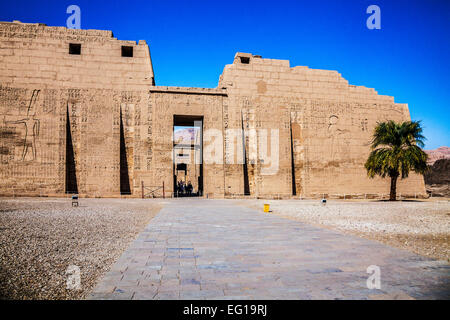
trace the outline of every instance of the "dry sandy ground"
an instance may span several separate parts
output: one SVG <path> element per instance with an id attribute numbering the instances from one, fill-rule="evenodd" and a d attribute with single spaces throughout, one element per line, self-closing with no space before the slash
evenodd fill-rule
<path id="1" fill-rule="evenodd" d="M 0 199 L 0 299 L 80 299 L 90 292 L 98 279 L 104 274 L 162 207 L 162 200 L 120 199 L 80 199 L 80 207 L 72 208 L 69 199 L 16 198 L 18 199 Z M 264 202 L 271 204 L 272 213 L 318 226 L 329 228 L 375 240 L 433 258 L 450 261 L 450 201 L 434 199 L 431 201 L 392 202 L 370 201 L 345 201 L 331 200 L 324 206 L 317 200 L 230 200 L 237 204 L 245 205 L 262 210 Z M 81 291 L 66 289 L 67 276 L 66 271 L 69 265 L 77 265 L 81 272 Z"/>
<path id="2" fill-rule="evenodd" d="M 17 199 L 0 199 L 0 299 L 81 299 L 92 289 L 99 277 L 103 275 L 156 214 L 161 209 L 157 201 L 136 199 L 80 199 L 80 207 L 71 207 L 70 199 L 15 198 Z M 67 290 L 67 277 L 66 270 L 70 265 L 79 266 L 81 273 L 81 290 Z"/>
<path id="3" fill-rule="evenodd" d="M 314 225 L 332 229 L 370 239 L 379 241 L 392 246 L 408 250 L 418 254 L 441 260 L 450 261 L 450 202 L 446 199 L 430 201 L 400 201 L 396 202 L 382 201 L 347 201 L 329 200 L 325 206 L 321 204 L 319 200 L 249 200 L 245 204 L 261 211 L 264 203 L 270 204 L 271 214 L 275 214 Z"/>

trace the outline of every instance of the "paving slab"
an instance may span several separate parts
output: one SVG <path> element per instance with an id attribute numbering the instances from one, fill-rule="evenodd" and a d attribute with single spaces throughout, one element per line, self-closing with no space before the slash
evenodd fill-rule
<path id="1" fill-rule="evenodd" d="M 433 260 L 377 242 L 290 220 L 238 205 L 234 200 L 180 199 L 165 201 L 165 206 L 124 253 L 92 291 L 88 299 L 276 299 L 450 299 L 450 267 L 446 262 Z M 380 267 L 380 289 L 368 289 L 367 284 L 369 266 Z"/>

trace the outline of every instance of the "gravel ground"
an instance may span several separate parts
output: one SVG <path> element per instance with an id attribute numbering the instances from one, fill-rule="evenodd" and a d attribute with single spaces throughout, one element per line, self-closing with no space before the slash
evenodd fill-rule
<path id="1" fill-rule="evenodd" d="M 405 249 L 421 255 L 450 262 L 450 201 L 433 199 L 432 201 L 403 201 L 399 202 L 377 201 L 337 201 L 329 200 L 325 206 L 321 204 L 319 200 L 246 200 L 245 205 L 261 210 L 264 203 L 269 203 L 272 213 L 314 225 L 328 228 L 374 240 L 399 248 Z"/>
<path id="2" fill-rule="evenodd" d="M 100 277 L 108 271 L 110 267 L 156 214 L 164 203 L 159 200 L 123 199 L 80 199 L 80 207 L 72 208 L 69 199 L 17 198 L 19 199 L 0 199 L 0 299 L 82 299 L 89 293 Z M 239 200 L 234 203 L 248 206 L 262 210 L 263 203 L 269 203 L 273 214 L 383 242 L 387 244 L 433 258 L 450 261 L 450 201 L 433 199 L 433 201 L 390 202 L 372 201 L 343 201 L 331 200 L 324 206 L 317 200 Z M 66 290 L 67 275 L 66 270 L 70 265 L 79 266 L 81 273 L 81 290 Z"/>
<path id="3" fill-rule="evenodd" d="M 69 199 L 17 198 L 19 199 L 0 199 L 0 299 L 82 299 L 89 293 L 100 277 L 107 272 L 112 264 L 144 228 L 160 209 L 159 201 L 134 199 L 80 199 L 80 207 L 72 207 Z M 81 290 L 66 289 L 66 269 L 71 265 L 79 266 L 81 273 Z"/>

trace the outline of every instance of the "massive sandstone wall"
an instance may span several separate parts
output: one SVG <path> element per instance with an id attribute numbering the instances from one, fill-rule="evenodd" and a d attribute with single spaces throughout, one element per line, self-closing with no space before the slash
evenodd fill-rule
<path id="1" fill-rule="evenodd" d="M 219 82 L 219 87 L 226 88 L 229 98 L 228 111 L 235 116 L 241 110 L 249 116 L 244 120 L 248 128 L 279 129 L 280 143 L 280 168 L 276 175 L 264 175 L 259 172 L 262 165 L 258 158 L 254 159 L 249 172 L 252 194 L 258 195 L 273 194 L 288 195 L 295 193 L 302 196 L 374 194 L 389 193 L 389 183 L 387 179 L 368 179 L 364 167 L 364 163 L 370 151 L 369 146 L 374 127 L 378 121 L 392 120 L 399 121 L 411 120 L 407 104 L 394 103 L 393 97 L 378 95 L 374 89 L 350 85 L 337 71 L 318 70 L 301 67 L 290 68 L 289 61 L 268 59 L 244 53 L 237 53 L 233 64 L 226 66 Z M 413 195 L 426 194 L 422 176 L 412 174 L 409 178 L 399 183 L 399 193 Z M 292 150 L 290 144 L 290 130 L 292 134 Z"/>
<path id="2" fill-rule="evenodd" d="M 118 195 L 122 186 L 126 188 L 125 177 L 129 177 L 131 187 L 134 167 L 134 147 L 140 152 L 146 142 L 134 144 L 135 127 L 140 126 L 142 109 L 145 114 L 148 98 L 148 88 L 155 83 L 149 50 L 145 41 L 120 41 L 114 38 L 111 31 L 91 30 L 72 30 L 62 27 L 50 27 L 40 24 L 7 23 L 0 22 L 0 178 L 0 194 L 63 194 L 67 189 L 66 184 L 71 184 L 70 190 L 93 196 L 105 196 Z M 69 54 L 70 43 L 81 45 L 81 55 Z M 133 47 L 133 57 L 122 57 L 122 46 Z M 67 137 L 70 137 L 70 150 L 67 150 Z M 123 144 L 126 152 L 119 152 Z M 70 172 L 66 172 L 66 166 L 71 166 Z M 128 170 L 121 170 L 126 163 Z M 148 126 L 148 118 L 144 120 Z"/>
<path id="3" fill-rule="evenodd" d="M 49 195 L 62 194 L 67 191 L 93 196 L 110 196 L 119 195 L 122 186 L 127 184 L 131 187 L 134 171 L 140 164 L 134 156 L 135 151 L 143 154 L 148 142 L 139 140 L 139 126 L 141 121 L 148 127 L 148 118 L 141 119 L 141 109 L 145 115 L 148 98 L 148 93 L 144 91 L 117 91 L 109 89 L 36 89 L 0 87 L 0 193 L 22 195 Z M 66 172 L 67 166 L 70 172 Z"/>
<path id="4" fill-rule="evenodd" d="M 141 186 L 161 186 L 164 181 L 167 196 L 173 192 L 173 135 L 174 116 L 203 116 L 204 150 L 214 159 L 203 159 L 204 194 L 211 197 L 255 196 L 266 197 L 294 195 L 298 197 L 388 193 L 389 181 L 380 179 L 368 180 L 363 165 L 369 151 L 370 136 L 377 121 L 390 119 L 398 121 L 410 119 L 407 105 L 393 103 L 393 98 L 379 95 L 372 89 L 350 85 L 335 71 L 315 70 L 304 67 L 290 68 L 288 61 L 267 59 L 238 52 L 233 63 L 226 66 L 216 89 L 164 87 L 154 86 L 154 76 L 149 50 L 145 41 L 121 41 L 114 38 L 111 31 L 87 30 L 71 30 L 39 24 L 0 23 L 0 194 L 38 195 L 60 195 L 70 190 L 88 196 L 141 196 Z M 400 183 L 399 192 L 403 194 L 426 194 L 422 176 L 413 175 Z M 81 55 L 69 55 L 69 43 L 81 44 Z M 133 46 L 133 57 L 121 57 L 121 46 Z"/>
<path id="5" fill-rule="evenodd" d="M 2 70 L 0 77 L 0 82 L 2 86 L 38 88 L 72 88 L 134 90 L 144 90 L 154 83 L 154 78 L 149 49 L 145 41 L 141 40 L 137 46 L 135 41 L 123 41 L 115 39 L 111 31 L 97 30 L 84 30 L 68 29 L 64 27 L 50 27 L 43 24 L 33 24 L 0 22 L 0 36 L 1 46 L 0 51 Z M 81 44 L 81 55 L 69 54 L 69 43 Z M 122 46 L 133 46 L 133 57 L 122 57 L 121 52 Z"/>

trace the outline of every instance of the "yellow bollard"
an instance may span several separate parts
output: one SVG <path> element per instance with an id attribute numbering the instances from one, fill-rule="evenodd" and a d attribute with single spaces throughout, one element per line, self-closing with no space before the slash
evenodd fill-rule
<path id="1" fill-rule="evenodd" d="M 264 204 L 264 211 L 265 213 L 269 213 L 270 207 L 270 205 L 268 204 Z"/>

